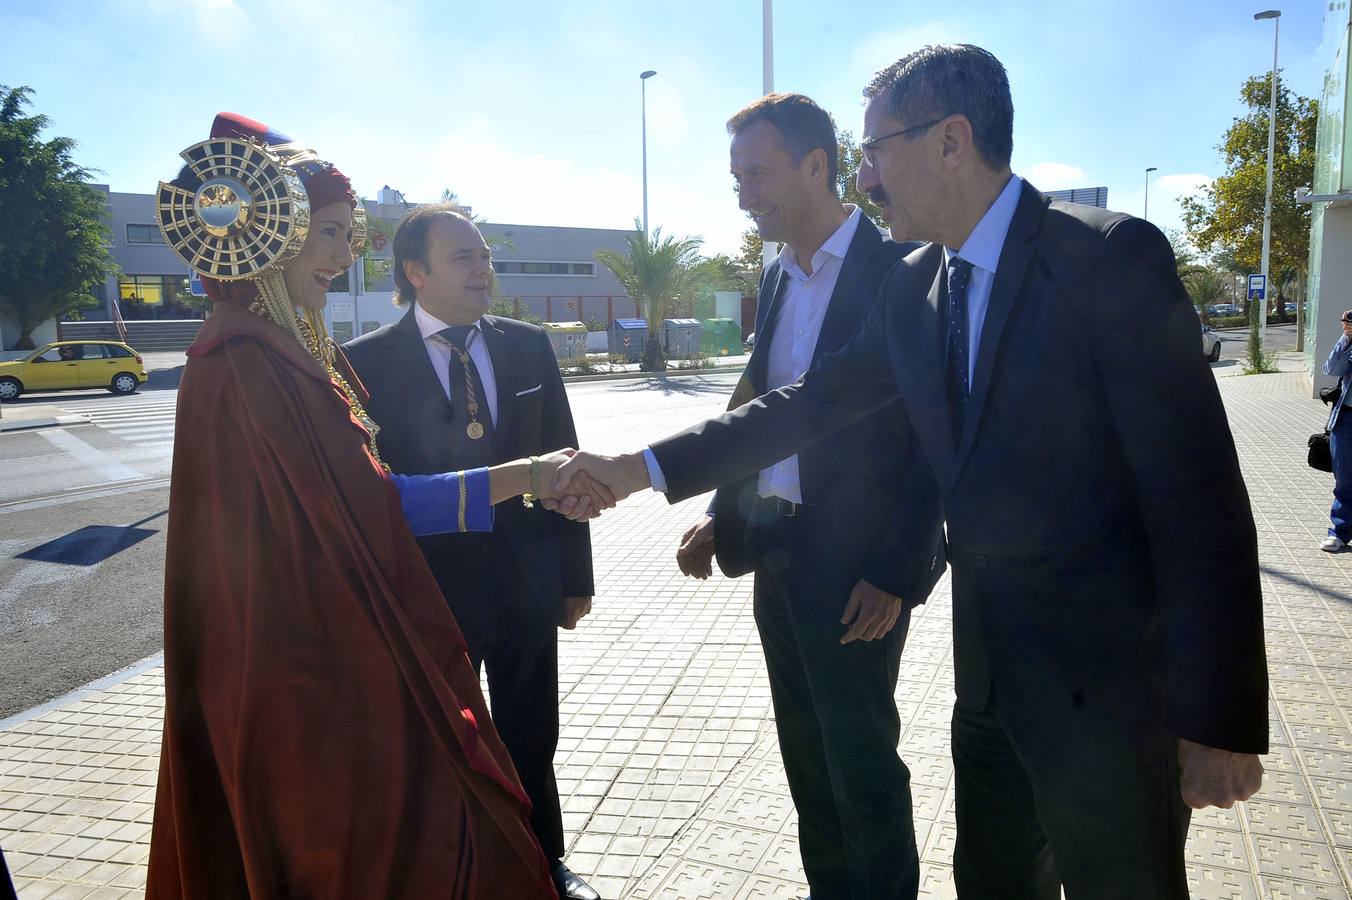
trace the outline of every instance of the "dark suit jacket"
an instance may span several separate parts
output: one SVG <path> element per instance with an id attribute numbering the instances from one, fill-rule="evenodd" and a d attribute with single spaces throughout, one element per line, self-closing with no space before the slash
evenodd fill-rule
<path id="1" fill-rule="evenodd" d="M 528 510 L 516 498 L 496 506 L 494 531 L 487 534 L 443 534 L 418 539 L 472 650 L 529 630 L 555 628 L 564 596 L 589 596 L 594 594 L 589 529 L 585 523 L 573 523 L 539 505 Z M 450 435 L 452 408 L 432 368 L 411 307 L 399 321 L 362 336 L 343 346 L 346 354 L 371 397 L 368 411 L 380 428 L 377 440 L 382 457 L 396 474 L 428 474 L 464 468 L 453 457 Z M 538 326 L 493 316 L 482 317 L 482 333 L 493 364 L 499 407 L 494 425 L 494 462 L 503 462 L 577 445 L 576 432 L 556 360 L 546 335 Z M 482 569 L 486 559 L 493 574 L 491 584 L 474 587 L 465 576 Z"/>
<path id="2" fill-rule="evenodd" d="M 820 547 L 825 558 L 836 559 L 843 570 L 914 605 L 924 601 L 943 571 L 942 521 L 937 487 L 898 403 L 888 407 L 799 452 L 800 487 L 815 545 Z M 875 304 L 884 275 L 905 253 L 919 244 L 899 245 L 882 239 L 876 228 L 864 218 L 850 244 L 825 315 L 812 360 L 843 347 Z M 722 572 L 733 578 L 755 568 L 745 540 L 750 509 L 757 497 L 759 472 L 717 490 L 713 503 L 716 554 Z M 763 271 L 755 320 L 757 343 L 732 403 L 738 404 L 766 392 L 768 360 L 782 310 L 787 278 L 776 259 Z"/>
<path id="3" fill-rule="evenodd" d="M 781 389 L 654 446 L 675 501 L 751 471 L 856 419 L 899 394 L 943 491 L 954 578 L 955 660 L 958 703 L 984 709 L 994 689 L 1006 727 L 1041 744 L 1049 756 L 1070 764 L 1156 757 L 1174 735 L 1237 752 L 1267 751 L 1267 683 L 1255 527 L 1217 385 L 1196 347 L 1195 312 L 1177 275 L 1171 248 L 1157 229 L 1138 219 L 1081 205 L 1051 202 L 1026 184 L 1003 248 L 985 322 L 963 434 L 954 442 L 944 386 L 943 342 L 946 288 L 942 248 L 927 244 L 894 268 L 868 321 L 843 352 L 826 357 L 797 387 Z M 697 444 L 706 466 L 666 464 L 692 457 Z"/>

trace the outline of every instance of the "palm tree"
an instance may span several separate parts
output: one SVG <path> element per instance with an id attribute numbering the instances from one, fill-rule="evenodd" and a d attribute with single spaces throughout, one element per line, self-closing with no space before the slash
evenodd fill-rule
<path id="1" fill-rule="evenodd" d="M 1207 307 L 1227 298 L 1228 291 L 1228 278 L 1214 268 L 1207 266 L 1193 266 L 1185 277 L 1184 284 L 1203 322 L 1208 320 Z"/>
<path id="2" fill-rule="evenodd" d="M 645 371 L 661 371 L 666 369 L 666 358 L 661 346 L 659 332 L 663 319 L 670 318 L 675 306 L 686 294 L 691 282 L 692 273 L 698 264 L 702 238 L 664 236 L 660 228 L 653 229 L 651 236 L 645 235 L 640 222 L 636 220 L 634 233 L 627 237 L 628 251 L 626 257 L 609 250 L 598 251 L 594 256 L 613 273 L 639 307 L 648 325 L 648 338 L 640 368 Z"/>

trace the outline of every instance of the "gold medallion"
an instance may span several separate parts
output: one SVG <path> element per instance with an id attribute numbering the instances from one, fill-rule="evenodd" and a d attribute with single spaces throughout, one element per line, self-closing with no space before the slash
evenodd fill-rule
<path id="1" fill-rule="evenodd" d="M 475 440 L 481 439 L 485 435 L 485 430 L 482 424 L 476 421 L 472 421 L 468 425 L 466 429 L 467 434 L 470 439 Z"/>

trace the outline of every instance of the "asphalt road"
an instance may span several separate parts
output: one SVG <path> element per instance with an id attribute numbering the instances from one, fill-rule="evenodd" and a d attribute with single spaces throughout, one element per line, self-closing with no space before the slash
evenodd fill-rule
<path id="1" fill-rule="evenodd" d="M 69 411 L 88 414 L 99 424 L 0 435 L 0 547 L 0 718 L 23 711 L 155 654 L 162 649 L 162 584 L 170 457 L 164 441 L 170 430 L 164 410 L 178 393 L 169 388 L 116 398 L 103 391 L 32 395 L 17 402 L 56 404 Z M 667 379 L 570 383 L 568 393 L 583 447 L 613 452 L 631 449 L 724 409 L 738 377 L 734 372 Z"/>
<path id="2" fill-rule="evenodd" d="M 1243 359 L 1247 354 L 1247 349 L 1249 333 L 1247 329 L 1217 331 L 1222 341 L 1222 365 L 1228 360 L 1232 363 Z M 1292 323 L 1286 325 L 1271 325 L 1266 329 L 1264 351 L 1269 352 L 1295 351 L 1296 328 Z"/>

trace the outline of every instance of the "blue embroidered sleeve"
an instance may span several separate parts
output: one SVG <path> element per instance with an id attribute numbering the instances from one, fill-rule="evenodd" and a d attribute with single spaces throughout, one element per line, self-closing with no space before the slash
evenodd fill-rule
<path id="1" fill-rule="evenodd" d="M 480 468 L 460 472 L 429 475 L 389 475 L 399 492 L 405 518 L 415 536 L 461 532 L 485 532 L 493 530 L 494 511 L 490 501 L 488 469 Z"/>

